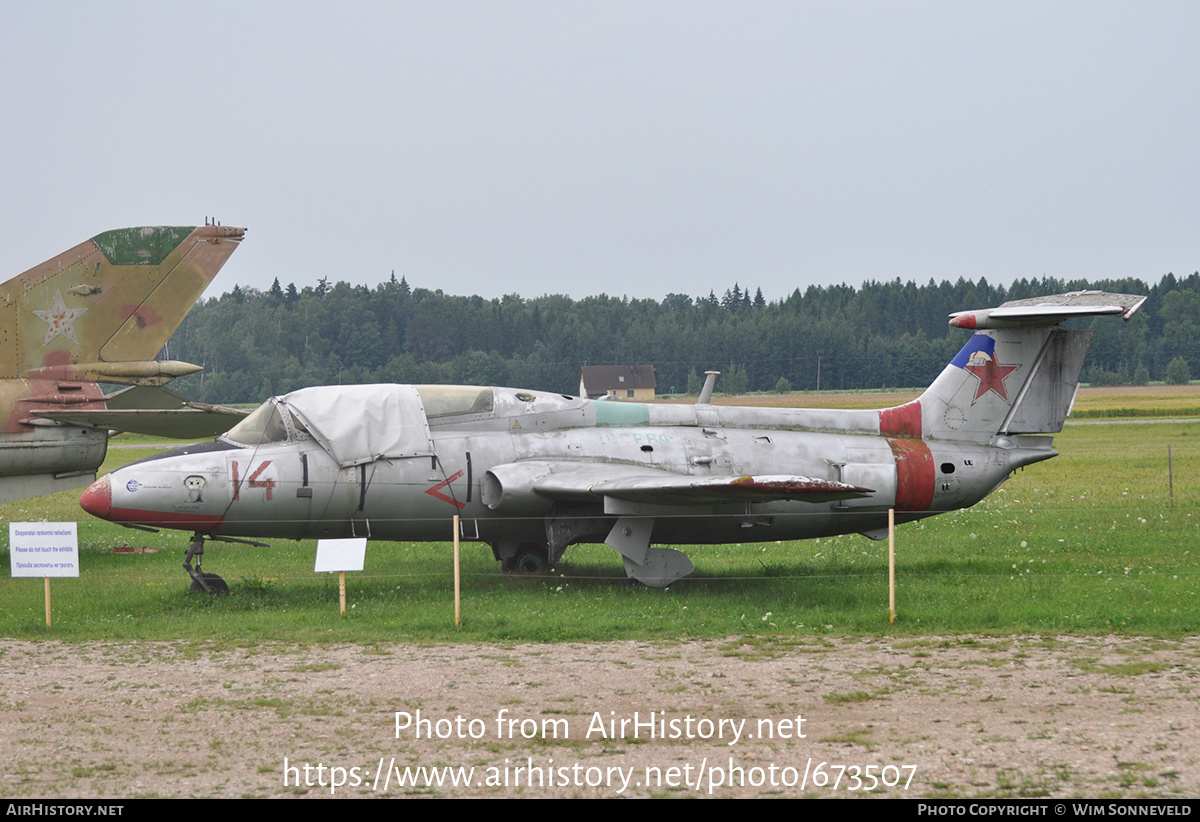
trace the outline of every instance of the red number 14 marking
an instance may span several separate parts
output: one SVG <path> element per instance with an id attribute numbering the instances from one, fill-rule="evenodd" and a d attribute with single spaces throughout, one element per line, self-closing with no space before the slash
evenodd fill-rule
<path id="1" fill-rule="evenodd" d="M 266 499 L 271 501 L 275 480 L 271 478 L 258 479 L 263 472 L 272 462 L 268 460 L 261 463 L 247 479 L 250 488 L 266 488 Z M 238 501 L 240 486 L 238 462 L 233 460 L 232 465 L 233 488 L 233 501 Z"/>

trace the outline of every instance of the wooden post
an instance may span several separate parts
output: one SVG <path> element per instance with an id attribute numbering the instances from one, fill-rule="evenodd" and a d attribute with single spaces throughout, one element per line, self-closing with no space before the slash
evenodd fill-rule
<path id="1" fill-rule="evenodd" d="M 454 575 L 454 604 L 455 612 L 454 623 L 456 628 L 460 627 L 461 619 L 460 596 L 460 564 L 459 515 L 454 515 L 453 520 L 454 533 L 453 540 Z"/>
<path id="2" fill-rule="evenodd" d="M 895 619 L 895 543 L 894 539 L 895 531 L 895 524 L 894 509 L 889 509 L 888 516 L 889 550 L 889 607 L 890 623 L 894 623 Z"/>
<path id="3" fill-rule="evenodd" d="M 1168 445 L 1168 461 L 1169 483 L 1170 504 L 1170 508 L 1173 509 L 1173 473 L 1171 451 L 1170 445 Z"/>
<path id="4" fill-rule="evenodd" d="M 346 610 L 346 596 L 345 575 L 345 571 L 339 571 L 339 591 L 340 615 L 344 617 Z"/>
<path id="5" fill-rule="evenodd" d="M 47 630 L 51 628 L 51 608 L 50 585 L 50 578 L 45 576 L 44 581 L 45 617 Z"/>

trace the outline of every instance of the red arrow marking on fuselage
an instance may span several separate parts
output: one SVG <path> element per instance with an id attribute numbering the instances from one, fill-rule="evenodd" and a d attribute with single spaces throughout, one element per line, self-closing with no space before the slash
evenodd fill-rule
<path id="1" fill-rule="evenodd" d="M 462 476 L 464 472 L 461 470 L 443 481 L 426 490 L 426 493 L 461 509 L 465 508 L 465 503 L 441 493 L 441 489 L 445 488 Z"/>

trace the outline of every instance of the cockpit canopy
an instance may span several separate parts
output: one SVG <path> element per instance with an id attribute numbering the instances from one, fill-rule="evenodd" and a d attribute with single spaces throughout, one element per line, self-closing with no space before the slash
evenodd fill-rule
<path id="1" fill-rule="evenodd" d="M 312 387 L 269 399 L 225 435 L 224 439 L 241 445 L 256 446 L 304 435 L 313 436 L 344 468 L 384 459 L 429 455 L 434 453 L 427 418 L 471 414 L 488 415 L 493 409 L 493 389 L 465 386 L 423 386 L 381 384 L 377 385 Z"/>
<path id="2" fill-rule="evenodd" d="M 289 434 L 276 398 L 271 398 L 242 420 L 222 437 L 239 445 L 255 446 L 267 443 L 287 441 Z"/>
<path id="3" fill-rule="evenodd" d="M 458 385 L 420 385 L 415 387 L 422 401 L 426 415 L 430 420 L 444 417 L 481 414 L 490 414 L 494 407 L 494 390 L 489 387 Z"/>
<path id="4" fill-rule="evenodd" d="M 312 437 L 345 468 L 384 459 L 434 455 L 430 426 L 470 427 L 474 430 L 509 430 L 508 418 L 535 420 L 543 427 L 553 418 L 560 425 L 579 425 L 589 401 L 563 395 L 513 389 L 457 385 L 423 385 L 380 384 L 374 385 L 311 387 L 269 399 L 223 436 L 223 440 L 250 447 Z"/>

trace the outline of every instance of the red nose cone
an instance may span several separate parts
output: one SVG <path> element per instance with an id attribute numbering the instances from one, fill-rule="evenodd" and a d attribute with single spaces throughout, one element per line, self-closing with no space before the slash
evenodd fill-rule
<path id="1" fill-rule="evenodd" d="M 105 476 L 91 485 L 81 496 L 80 505 L 86 512 L 103 519 L 108 519 L 111 509 L 112 497 L 109 475 Z"/>

